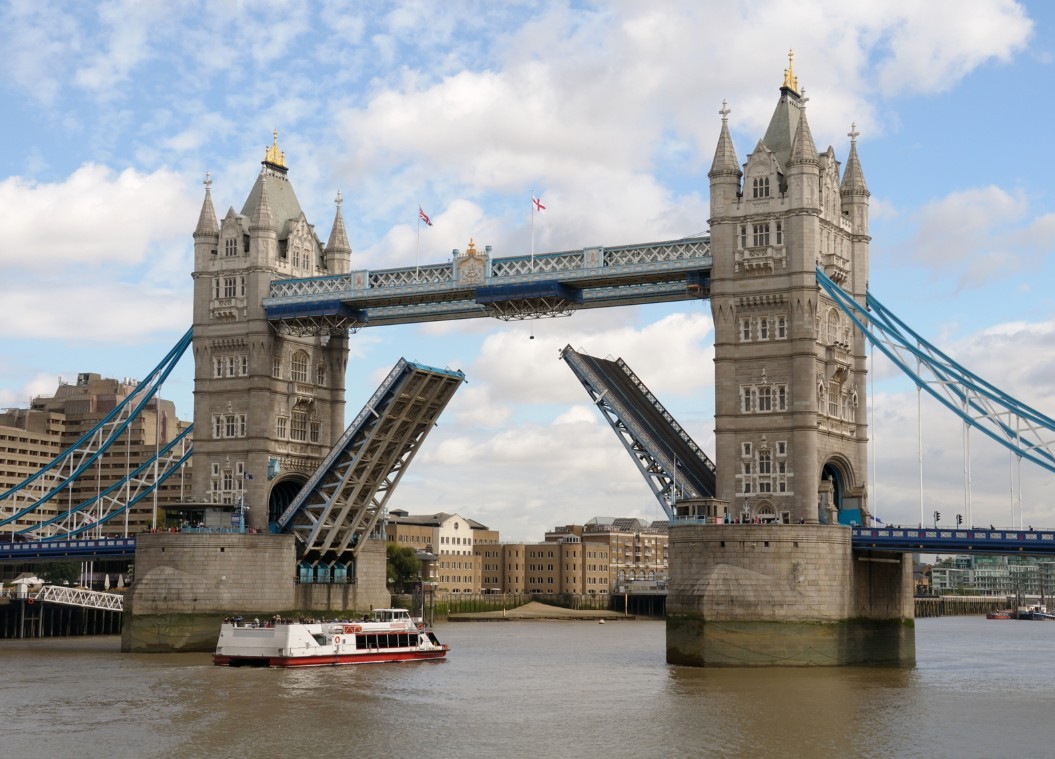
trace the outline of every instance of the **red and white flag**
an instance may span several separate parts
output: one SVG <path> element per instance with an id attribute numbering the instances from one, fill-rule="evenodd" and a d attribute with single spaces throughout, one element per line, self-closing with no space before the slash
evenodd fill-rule
<path id="1" fill-rule="evenodd" d="M 429 226 L 432 226 L 432 223 L 429 217 L 423 210 L 419 205 L 419 216 L 421 220 Z"/>
<path id="2" fill-rule="evenodd" d="M 532 202 L 535 210 L 541 212 L 545 210 L 546 206 L 542 203 L 541 199 L 533 196 L 532 198 Z"/>

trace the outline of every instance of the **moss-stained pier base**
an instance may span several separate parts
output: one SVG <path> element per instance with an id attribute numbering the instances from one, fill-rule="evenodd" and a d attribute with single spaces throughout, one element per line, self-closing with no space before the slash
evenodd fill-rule
<path id="1" fill-rule="evenodd" d="M 915 658 L 911 557 L 907 555 L 852 551 L 849 528 L 823 525 L 712 525 L 690 524 L 670 528 L 670 583 L 667 604 L 667 662 L 695 666 L 828 666 L 861 665 L 913 666 Z"/>
<path id="2" fill-rule="evenodd" d="M 386 555 L 383 541 L 369 541 L 360 553 L 353 582 L 345 584 L 298 584 L 296 548 L 293 535 L 223 533 L 211 534 L 158 533 L 138 536 L 135 561 L 136 579 L 126 595 L 122 633 L 122 651 L 131 652 L 213 651 L 215 647 L 221 621 L 228 615 L 241 614 L 245 619 L 312 614 L 331 615 L 388 606 L 390 597 L 386 587 Z"/>

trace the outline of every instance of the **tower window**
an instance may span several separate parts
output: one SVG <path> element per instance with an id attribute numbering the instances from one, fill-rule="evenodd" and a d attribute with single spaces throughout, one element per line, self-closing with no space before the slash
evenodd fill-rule
<path id="1" fill-rule="evenodd" d="M 782 222 L 775 222 L 775 245 L 783 245 Z"/>
<path id="2" fill-rule="evenodd" d="M 741 320 L 741 339 L 746 342 L 751 340 L 751 320 L 746 318 Z"/>
<path id="3" fill-rule="evenodd" d="M 764 247 L 769 245 L 769 224 L 754 224 L 752 227 L 752 241 L 753 247 Z"/>
<path id="4" fill-rule="evenodd" d="M 294 412 L 291 417 L 290 434 L 290 440 L 301 441 L 307 441 L 307 416 L 303 413 Z"/>
<path id="5" fill-rule="evenodd" d="M 777 339 L 787 339 L 787 322 L 785 316 L 778 316 L 776 322 Z"/>
<path id="6" fill-rule="evenodd" d="M 768 198 L 770 195 L 770 182 L 769 177 L 758 177 L 753 179 L 752 192 L 752 198 Z"/>
<path id="7" fill-rule="evenodd" d="M 291 371 L 291 379 L 296 382 L 300 382 L 304 383 L 308 382 L 308 354 L 303 351 L 298 351 L 292 356 Z"/>
<path id="8" fill-rule="evenodd" d="M 224 245 L 225 257 L 231 257 L 237 255 L 237 241 L 232 238 L 226 240 Z"/>

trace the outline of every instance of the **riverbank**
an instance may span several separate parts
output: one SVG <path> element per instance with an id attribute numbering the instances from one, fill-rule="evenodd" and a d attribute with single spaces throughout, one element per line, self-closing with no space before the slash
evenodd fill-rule
<path id="1" fill-rule="evenodd" d="M 632 620 L 637 617 L 606 610 L 575 609 L 553 606 L 533 601 L 516 608 L 482 612 L 470 612 L 450 613 L 447 618 L 447 622 L 460 622 L 481 621 L 488 622 L 538 620 L 572 620 L 604 622 L 605 621 Z"/>

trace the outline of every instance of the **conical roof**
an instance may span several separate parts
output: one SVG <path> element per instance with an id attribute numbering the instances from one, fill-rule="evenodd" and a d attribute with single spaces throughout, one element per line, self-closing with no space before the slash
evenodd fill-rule
<path id="1" fill-rule="evenodd" d="M 848 157 L 840 190 L 842 195 L 870 195 L 867 187 L 856 148 L 856 139 L 858 135 L 855 124 L 852 124 L 850 133 L 847 134 L 851 139 L 850 153 Z"/>
<path id="2" fill-rule="evenodd" d="M 330 236 L 325 249 L 326 253 L 351 253 L 351 247 L 346 232 L 341 210 L 342 200 L 340 191 L 338 191 L 336 202 L 336 213 Z"/>
<path id="3" fill-rule="evenodd" d="M 219 233 L 219 227 L 211 196 L 211 177 L 207 172 L 205 182 L 205 197 L 194 234 L 194 238 L 210 236 L 213 237 L 218 237 Z"/>
<path id="4" fill-rule="evenodd" d="M 250 229 L 269 229 L 277 233 L 281 230 L 275 226 L 275 222 L 271 207 L 267 184 L 266 168 L 258 178 L 254 188 L 257 193 L 255 207 L 247 213 L 249 207 L 248 202 L 242 213 L 250 218 Z"/>
<path id="5" fill-rule="evenodd" d="M 728 127 L 728 116 L 730 111 L 725 100 L 723 100 L 723 107 L 719 112 L 722 117 L 722 125 L 711 168 L 708 174 L 709 179 L 721 176 L 730 176 L 741 177 L 742 173 Z"/>
<path id="6" fill-rule="evenodd" d="M 791 150 L 787 159 L 786 165 L 790 165 L 806 163 L 817 163 L 818 157 L 817 149 L 810 130 L 804 107 L 800 110 L 798 124 L 792 143 Z"/>

